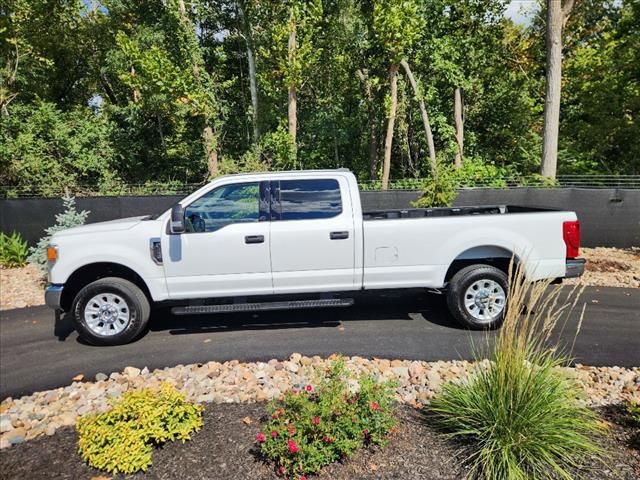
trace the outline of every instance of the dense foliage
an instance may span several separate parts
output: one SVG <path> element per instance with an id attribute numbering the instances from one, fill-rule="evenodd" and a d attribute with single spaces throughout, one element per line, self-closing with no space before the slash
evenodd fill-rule
<path id="1" fill-rule="evenodd" d="M 146 469 L 151 465 L 153 447 L 168 441 L 179 440 L 183 442 L 190 439 L 191 433 L 200 429 L 202 425 L 202 408 L 186 401 L 183 395 L 169 384 L 165 384 L 159 391 L 148 389 L 126 392 L 120 400 L 115 401 L 109 411 L 80 417 L 77 423 L 79 438 L 79 451 L 83 459 L 92 467 L 112 473 L 132 473 Z"/>
<path id="2" fill-rule="evenodd" d="M 433 421 L 453 438 L 466 441 L 471 453 L 469 460 L 472 470 L 472 477 L 478 475 L 488 479 L 572 479 L 574 473 L 602 455 L 597 439 L 604 431 L 596 413 L 579 402 L 583 391 L 578 383 L 559 368 L 569 361 L 561 352 L 563 348 L 551 339 L 556 330 L 563 330 L 569 314 L 577 302 L 581 292 L 573 290 L 568 297 L 561 297 L 561 289 L 551 287 L 548 282 L 531 283 L 525 280 L 522 270 L 511 277 L 504 323 L 489 351 L 489 362 L 481 365 L 468 379 L 446 384 L 428 408 Z"/>
<path id="3" fill-rule="evenodd" d="M 62 190 L 112 192 L 122 183 L 174 182 L 199 183 L 218 173 L 285 168 L 349 167 L 362 179 L 380 179 L 390 102 L 389 71 L 405 60 L 416 78 L 416 94 L 401 67 L 397 74 L 397 108 L 390 164 L 390 179 L 423 178 L 431 172 L 425 130 L 416 99 L 424 99 L 439 161 L 451 165 L 457 150 L 454 123 L 454 91 L 461 91 L 464 123 L 464 160 L 525 175 L 539 171 L 544 87 L 544 8 L 539 9 L 529 25 L 516 24 L 503 15 L 509 0 L 289 0 L 275 3 L 263 0 L 111 0 L 93 1 L 15 0 L 0 6 L 0 185 L 38 188 L 44 195 Z M 640 70 L 640 3 L 636 0 L 584 0 L 576 5 L 566 25 L 559 172 L 640 174 Z"/>
<path id="4" fill-rule="evenodd" d="M 308 384 L 303 388 L 285 393 L 284 397 L 269 404 L 270 420 L 256 436 L 262 454 L 275 462 L 277 474 L 289 478 L 304 478 L 305 474 L 316 473 L 325 465 L 350 456 L 357 449 L 368 444 L 385 445 L 390 435 L 396 428 L 396 421 L 391 410 L 394 393 L 391 383 L 379 383 L 372 377 L 361 377 L 356 380 L 360 388 L 354 393 L 351 379 L 342 359 L 333 362 L 327 375 L 316 388 Z"/>
<path id="5" fill-rule="evenodd" d="M 0 266 L 7 268 L 23 267 L 26 263 L 28 252 L 28 246 L 26 241 L 22 239 L 21 235 L 15 231 L 10 236 L 0 231 Z"/>

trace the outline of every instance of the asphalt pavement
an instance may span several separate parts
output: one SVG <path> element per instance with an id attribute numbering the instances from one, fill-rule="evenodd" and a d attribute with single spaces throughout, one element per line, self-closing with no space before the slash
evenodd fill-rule
<path id="1" fill-rule="evenodd" d="M 474 347 L 481 347 L 489 334 L 461 329 L 447 314 L 443 296 L 434 294 L 384 293 L 357 298 L 355 306 L 348 308 L 195 316 L 174 316 L 164 309 L 152 313 L 149 332 L 135 343 L 114 347 L 94 347 L 80 342 L 68 315 L 57 318 L 47 307 L 34 307 L 0 312 L 0 398 L 13 397 L 69 384 L 78 373 L 92 379 L 99 372 L 108 374 L 128 366 L 155 368 L 216 360 L 266 361 L 272 358 L 287 358 L 292 352 L 325 356 L 336 352 L 351 356 L 434 360 L 472 359 Z M 581 302 L 587 304 L 583 323 L 572 352 L 576 362 L 592 365 L 640 366 L 640 289 L 588 287 Z M 573 343 L 578 314 L 577 308 L 561 336 L 567 346 Z"/>

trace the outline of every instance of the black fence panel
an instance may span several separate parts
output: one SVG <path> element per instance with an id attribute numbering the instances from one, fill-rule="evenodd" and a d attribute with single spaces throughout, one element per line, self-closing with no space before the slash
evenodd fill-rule
<path id="1" fill-rule="evenodd" d="M 460 191 L 454 206 L 471 205 L 509 204 L 527 206 L 536 206 L 576 211 L 582 226 L 582 245 L 587 246 L 600 246 L 621 247 L 640 246 L 640 190 L 622 189 L 586 189 L 568 188 L 558 189 L 519 188 L 515 189 L 481 189 Z M 16 230 L 32 245 L 43 235 L 44 229 L 55 222 L 55 214 L 62 212 L 62 201 L 58 199 L 1 199 L 0 204 L 0 230 L 7 233 Z M 162 213 L 183 197 L 179 196 L 129 196 L 125 197 L 90 197 L 77 199 L 78 210 L 89 210 L 88 223 L 141 215 Z M 394 191 L 382 192 L 369 191 L 360 193 L 364 210 L 407 208 L 420 195 L 417 191 Z"/>
<path id="2" fill-rule="evenodd" d="M 30 245 L 34 244 L 44 235 L 44 229 L 55 223 L 55 216 L 63 211 L 63 203 L 61 199 L 48 199 L 0 199 L 0 231 L 7 233 L 17 230 Z M 92 223 L 142 215 L 163 213 L 184 196 L 129 196 L 127 197 L 85 197 L 76 199 L 76 209 L 81 210 L 86 210 L 90 212 L 86 223 Z"/>

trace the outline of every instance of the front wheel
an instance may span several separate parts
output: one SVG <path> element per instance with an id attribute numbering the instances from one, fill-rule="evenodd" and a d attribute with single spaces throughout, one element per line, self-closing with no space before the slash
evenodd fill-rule
<path id="1" fill-rule="evenodd" d="M 472 329 L 490 329 L 499 327 L 503 320 L 507 301 L 508 283 L 508 277 L 503 271 L 488 265 L 479 264 L 466 267 L 457 272 L 450 281 L 447 293 L 447 302 L 450 313 L 463 325 Z"/>
<path id="2" fill-rule="evenodd" d="M 118 345 L 128 343 L 135 339 L 144 329 L 150 316 L 150 306 L 149 301 L 143 291 L 135 284 L 125 279 L 114 277 L 109 277 L 94 281 L 83 288 L 75 297 L 72 308 L 72 313 L 76 328 L 81 338 L 94 345 Z"/>

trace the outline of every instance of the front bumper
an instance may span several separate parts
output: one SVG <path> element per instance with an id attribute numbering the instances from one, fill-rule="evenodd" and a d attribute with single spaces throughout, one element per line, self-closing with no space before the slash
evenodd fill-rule
<path id="1" fill-rule="evenodd" d="M 57 310 L 61 310 L 61 300 L 63 288 L 63 285 L 57 284 L 50 284 L 45 290 L 45 304 L 51 308 Z"/>
<path id="2" fill-rule="evenodd" d="M 586 260 L 582 258 L 576 259 L 566 259 L 566 269 L 565 278 L 573 278 L 582 276 L 584 272 Z"/>

